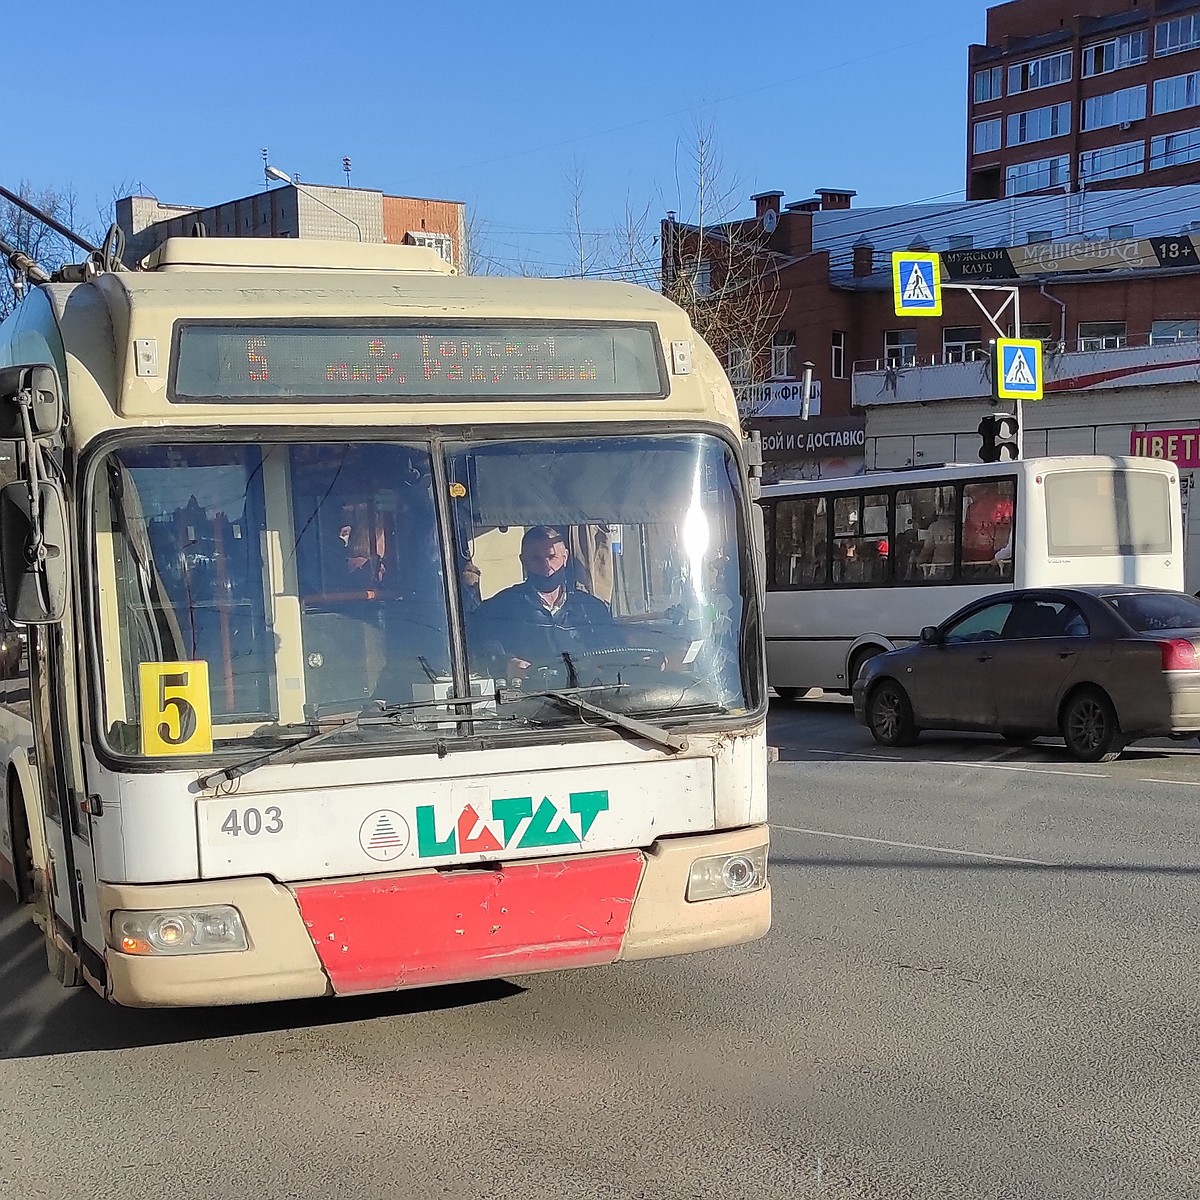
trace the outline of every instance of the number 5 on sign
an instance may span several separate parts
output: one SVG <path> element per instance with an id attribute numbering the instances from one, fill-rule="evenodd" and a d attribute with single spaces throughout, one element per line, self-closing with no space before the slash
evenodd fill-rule
<path id="1" fill-rule="evenodd" d="M 203 661 L 186 662 L 152 662 L 139 664 L 141 751 L 145 756 L 163 756 L 210 753 L 212 749 L 212 726 L 207 663 Z"/>

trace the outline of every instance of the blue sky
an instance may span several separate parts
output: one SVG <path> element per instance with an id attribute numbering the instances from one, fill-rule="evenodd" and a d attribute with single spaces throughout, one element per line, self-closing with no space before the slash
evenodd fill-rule
<path id="1" fill-rule="evenodd" d="M 856 205 L 894 204 L 963 194 L 966 46 L 984 39 L 986 0 L 807 0 L 733 5 L 706 0 L 578 5 L 419 5 L 345 0 L 341 3 L 150 5 L 138 0 L 60 0 L 52 6 L 9 0 L 3 30 L 11 56 L 23 45 L 44 74 L 22 70 L 10 80 L 0 152 L 0 183 L 74 188 L 89 219 L 121 183 L 169 202 L 208 205 L 262 187 L 261 147 L 269 147 L 272 162 L 310 182 L 340 184 L 342 155 L 352 158 L 352 183 L 396 193 L 465 200 L 493 257 L 546 275 L 570 272 L 571 176 L 579 173 L 584 226 L 599 233 L 617 228 L 628 203 L 656 222 L 668 207 L 687 213 L 694 189 L 675 183 L 676 163 L 686 161 L 696 125 L 713 128 L 727 182 L 745 199 L 758 190 L 783 189 L 787 203 L 824 186 L 857 189 Z"/>

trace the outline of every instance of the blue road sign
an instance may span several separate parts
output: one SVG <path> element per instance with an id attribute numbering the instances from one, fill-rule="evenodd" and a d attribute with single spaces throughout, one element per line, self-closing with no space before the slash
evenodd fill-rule
<path id="1" fill-rule="evenodd" d="M 897 315 L 942 316 L 942 293 L 940 260 L 938 254 L 930 252 L 900 251 L 892 255 L 894 304 Z"/>
<path id="2" fill-rule="evenodd" d="M 1043 373 L 1042 342 L 1036 339 L 997 339 L 996 344 L 996 360 L 995 395 L 1001 399 L 1039 400 L 1043 398 Z"/>

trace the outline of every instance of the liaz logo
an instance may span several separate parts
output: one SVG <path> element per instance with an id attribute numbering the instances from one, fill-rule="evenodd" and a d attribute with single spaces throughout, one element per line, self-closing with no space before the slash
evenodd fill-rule
<path id="1" fill-rule="evenodd" d="M 608 791 L 570 792 L 566 812 L 546 797 L 534 808 L 532 797 L 501 798 L 490 801 L 490 821 L 483 821 L 473 805 L 466 804 L 445 836 L 439 837 L 435 808 L 430 805 L 416 807 L 416 821 L 419 858 L 430 858 L 473 853 L 493 853 L 508 849 L 526 849 L 581 845 L 599 814 L 609 809 Z"/>

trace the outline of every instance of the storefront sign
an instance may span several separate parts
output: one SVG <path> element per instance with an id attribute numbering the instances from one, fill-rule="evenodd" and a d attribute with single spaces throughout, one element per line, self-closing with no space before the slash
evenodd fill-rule
<path id="1" fill-rule="evenodd" d="M 1131 433 L 1130 455 L 1168 460 L 1183 468 L 1200 468 L 1200 428 L 1178 428 L 1135 431 Z"/>
<path id="2" fill-rule="evenodd" d="M 1149 270 L 1200 265 L 1196 244 L 1186 235 L 1140 239 L 1093 239 L 1077 238 L 1012 247 L 953 250 L 941 253 L 943 276 L 949 281 L 965 283 L 1055 274 L 1109 270 Z"/>
<path id="3" fill-rule="evenodd" d="M 750 422 L 750 427 L 760 431 L 764 461 L 860 458 L 865 452 L 865 417 L 821 418 L 805 421 L 797 419 L 757 419 Z"/>

